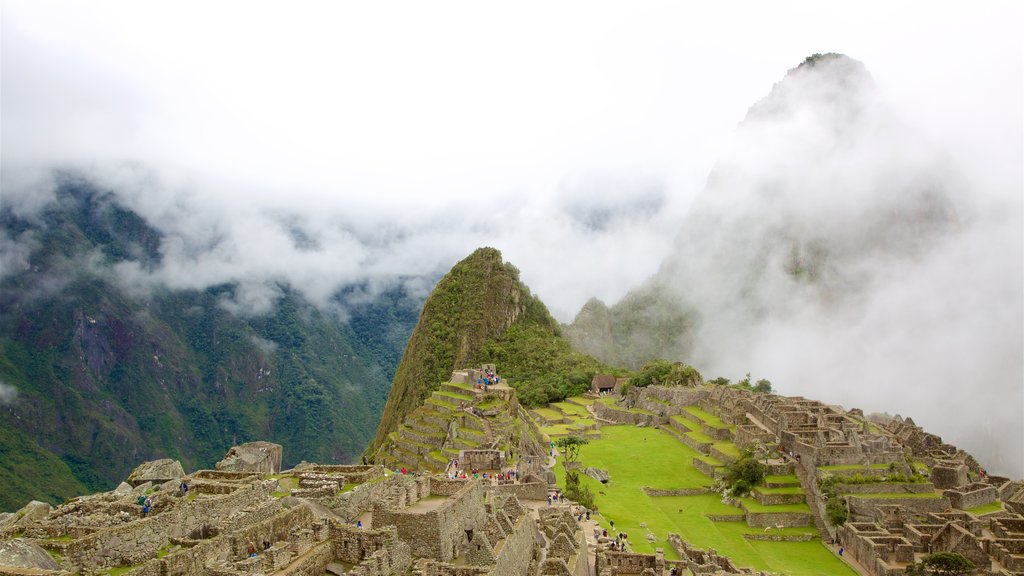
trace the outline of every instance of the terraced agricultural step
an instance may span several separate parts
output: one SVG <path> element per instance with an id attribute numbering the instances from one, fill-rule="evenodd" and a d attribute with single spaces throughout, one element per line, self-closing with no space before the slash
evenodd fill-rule
<path id="1" fill-rule="evenodd" d="M 415 418 L 421 422 L 430 424 L 440 430 L 447 430 L 449 423 L 453 418 L 453 413 L 450 409 L 443 413 L 423 407 L 410 414 L 410 418 Z"/>
<path id="2" fill-rule="evenodd" d="M 466 395 L 439 391 L 435 391 L 431 394 L 431 398 L 443 404 L 446 404 L 452 407 L 457 408 L 460 404 L 472 402 L 472 396 Z"/>
<path id="3" fill-rule="evenodd" d="M 453 393 L 462 395 L 473 396 L 474 393 L 471 385 L 462 385 L 451 383 L 445 383 L 440 388 L 441 391 Z"/>
<path id="4" fill-rule="evenodd" d="M 426 435 L 404 425 L 402 425 L 399 429 L 401 439 L 412 442 L 429 446 L 433 448 L 440 448 L 443 444 L 445 437 L 444 435 L 439 436 L 435 435 Z"/>
<path id="5" fill-rule="evenodd" d="M 806 498 L 802 490 L 790 488 L 780 488 L 776 489 L 759 487 L 754 489 L 754 495 L 758 499 L 759 503 L 765 506 L 779 505 L 802 504 L 806 502 Z"/>

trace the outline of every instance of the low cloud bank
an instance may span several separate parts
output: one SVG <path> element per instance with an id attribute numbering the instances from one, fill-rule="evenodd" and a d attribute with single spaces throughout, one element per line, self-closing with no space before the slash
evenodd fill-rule
<path id="1" fill-rule="evenodd" d="M 781 392 L 913 417 L 917 423 L 975 454 L 993 470 L 1024 476 L 1024 430 L 1020 416 L 1024 407 L 1024 284 L 1021 205 L 1019 184 L 1003 181 L 1004 189 L 992 189 L 991 173 L 980 177 L 895 117 L 861 64 L 848 58 L 826 59 L 791 72 L 749 115 L 741 127 L 735 147 L 714 170 L 706 191 L 694 207 L 659 278 L 701 317 L 692 348 L 686 355 L 710 375 L 737 378 L 748 372 L 771 379 Z"/>

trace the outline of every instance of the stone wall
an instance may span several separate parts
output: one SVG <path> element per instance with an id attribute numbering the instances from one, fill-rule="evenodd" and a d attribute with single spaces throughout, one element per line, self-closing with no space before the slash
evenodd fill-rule
<path id="1" fill-rule="evenodd" d="M 843 494 L 865 494 L 888 493 L 931 493 L 935 491 L 934 486 L 930 483 L 889 483 L 881 482 L 879 483 L 849 484 L 838 483 L 834 486 L 837 492 Z"/>
<path id="2" fill-rule="evenodd" d="M 490 576 L 527 576 L 530 561 L 533 556 L 533 551 L 535 543 L 533 531 L 533 521 L 529 514 L 522 514 L 515 522 L 511 533 L 506 536 L 497 556 L 494 568 L 489 572 Z"/>
<path id="3" fill-rule="evenodd" d="M 540 482 L 533 482 L 529 483 L 488 485 L 484 487 L 486 490 L 500 494 L 513 494 L 520 500 L 534 500 L 541 501 L 546 500 L 548 493 L 548 484 Z"/>
<path id="4" fill-rule="evenodd" d="M 459 457 L 461 468 L 468 470 L 472 469 L 489 470 L 504 470 L 505 457 L 503 451 L 486 449 L 488 450 L 461 450 Z"/>
<path id="5" fill-rule="evenodd" d="M 375 503 L 384 501 L 391 489 L 392 482 L 398 477 L 392 477 L 387 480 L 368 483 L 358 486 L 352 490 L 341 494 L 324 503 L 342 518 L 349 522 L 354 522 L 365 512 L 373 509 Z"/>
<path id="6" fill-rule="evenodd" d="M 66 555 L 69 560 L 82 566 L 99 568 L 108 566 L 140 564 L 155 556 L 156 552 L 173 538 L 187 537 L 193 531 L 209 526 L 211 519 L 227 519 L 234 513 L 233 526 L 265 518 L 248 518 L 253 513 L 242 515 L 236 514 L 239 510 L 251 508 L 254 503 L 261 502 L 266 504 L 256 510 L 266 518 L 273 514 L 273 506 L 278 505 L 276 500 L 270 500 L 270 493 L 276 485 L 276 481 L 254 483 L 225 496 L 204 498 L 183 502 L 170 509 L 130 523 L 100 531 L 73 541 L 66 547 Z"/>
<path id="7" fill-rule="evenodd" d="M 907 508 L 909 512 L 920 514 L 927 512 L 941 512 L 951 507 L 950 501 L 946 498 L 866 498 L 853 495 L 847 497 L 850 513 L 853 517 L 875 518 L 879 506 L 892 505 L 899 505 Z"/>
<path id="8" fill-rule="evenodd" d="M 473 480 L 467 482 L 460 490 L 435 509 L 423 512 L 389 509 L 381 504 L 374 505 L 373 522 L 375 526 L 395 525 L 401 540 L 410 543 L 413 554 L 419 557 L 432 558 L 446 562 L 460 555 L 459 550 L 466 544 L 466 534 L 464 530 L 468 527 L 482 529 L 486 524 L 486 512 L 484 506 L 484 492 L 479 481 Z"/>
<path id="9" fill-rule="evenodd" d="M 609 551 L 603 551 L 599 553 L 597 563 L 598 576 L 616 576 L 622 574 L 641 574 L 646 569 L 653 570 L 656 575 L 664 575 L 665 561 L 660 549 L 656 555 Z"/>
<path id="10" fill-rule="evenodd" d="M 645 494 L 652 497 L 667 496 L 688 496 L 701 495 L 710 493 L 710 488 L 695 488 L 673 489 L 658 489 L 647 487 L 646 486 L 641 488 Z"/>
<path id="11" fill-rule="evenodd" d="M 800 512 L 758 512 L 754 513 L 748 511 L 746 517 L 747 524 L 751 527 L 773 527 L 777 526 L 790 527 L 795 527 L 808 526 L 813 524 L 813 520 L 812 515 L 808 512 L 804 513 Z"/>
<path id="12" fill-rule="evenodd" d="M 734 437 L 734 442 L 741 451 L 750 446 L 755 446 L 759 443 L 768 444 L 775 442 L 775 436 L 771 433 L 755 425 L 738 425 Z"/>
<path id="13" fill-rule="evenodd" d="M 996 500 L 998 496 L 996 488 L 988 484 L 980 483 L 974 483 L 955 489 L 944 490 L 943 495 L 949 499 L 953 507 L 961 509 L 969 509 L 988 504 Z"/>

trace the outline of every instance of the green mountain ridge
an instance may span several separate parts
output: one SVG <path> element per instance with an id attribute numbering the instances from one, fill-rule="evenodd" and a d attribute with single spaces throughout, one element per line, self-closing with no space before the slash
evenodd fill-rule
<path id="1" fill-rule="evenodd" d="M 112 280 L 111 268 L 130 259 L 145 268 L 159 264 L 161 234 L 133 212 L 118 205 L 115 195 L 74 179 L 58 186 L 57 201 L 33 218 L 21 218 L 7 208 L 0 213 L 0 224 L 7 235 L 30 248 L 23 268 L 0 279 L 0 381 L 17 390 L 14 399 L 0 409 L 0 481 L 9 488 L 0 496 L 0 510 L 14 510 L 31 498 L 54 502 L 82 492 L 113 488 L 138 462 L 164 457 L 180 459 L 186 468 L 210 467 L 234 444 L 262 438 L 285 445 L 289 465 L 304 460 L 352 462 L 368 443 L 386 399 L 395 364 L 415 317 L 419 302 L 395 290 L 372 303 L 348 307 L 348 322 L 309 303 L 299 292 L 284 284 L 276 286 L 281 295 L 268 314 L 241 318 L 222 305 L 237 289 L 232 284 L 179 292 L 159 288 L 144 297 L 128 292 Z"/>
<path id="2" fill-rule="evenodd" d="M 519 272 L 512 264 L 503 262 L 501 253 L 493 248 L 481 248 L 455 265 L 438 283 L 424 304 L 422 312 L 397 370 L 376 436 L 367 449 L 367 456 L 376 453 L 408 414 L 423 403 L 442 383 L 447 382 L 454 370 L 494 363 L 511 386 L 516 389 L 520 402 L 528 406 L 541 404 L 580 393 L 588 387 L 594 373 L 611 370 L 593 358 L 574 351 L 545 306 L 519 279 Z"/>

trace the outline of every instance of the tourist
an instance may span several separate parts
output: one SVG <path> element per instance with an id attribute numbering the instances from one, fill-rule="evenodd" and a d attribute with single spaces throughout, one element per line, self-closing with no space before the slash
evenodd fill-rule
<path id="1" fill-rule="evenodd" d="M 839 556 L 843 556 L 844 552 L 844 549 L 841 545 L 838 550 L 838 554 Z"/>
<path id="2" fill-rule="evenodd" d="M 250 542 L 246 552 L 246 555 L 251 558 L 257 557 L 257 549 L 254 543 Z"/>
<path id="3" fill-rule="evenodd" d="M 271 544 L 269 541 L 265 540 L 263 542 L 263 549 L 264 551 L 268 550 L 271 546 Z"/>
<path id="4" fill-rule="evenodd" d="M 586 520 L 590 521 L 590 513 L 589 509 L 585 512 Z"/>
<path id="5" fill-rule="evenodd" d="M 356 526 L 358 529 L 362 529 L 363 527 L 361 520 L 357 520 L 356 525 Z"/>
<path id="6" fill-rule="evenodd" d="M 187 496 L 189 488 L 188 484 L 184 479 L 180 484 L 179 488 L 182 496 Z"/>

